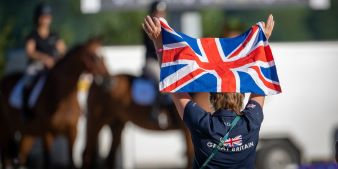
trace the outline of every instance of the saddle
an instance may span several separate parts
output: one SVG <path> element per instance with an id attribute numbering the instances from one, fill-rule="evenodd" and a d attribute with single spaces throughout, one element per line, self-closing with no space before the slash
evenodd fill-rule
<path id="1" fill-rule="evenodd" d="M 158 90 L 156 90 L 156 84 L 151 80 L 147 79 L 143 77 L 135 78 L 132 84 L 132 95 L 133 101 L 137 104 L 144 106 L 149 106 L 154 104 L 158 94 Z"/>
<path id="2" fill-rule="evenodd" d="M 152 107 L 152 111 L 150 113 L 150 118 L 157 122 L 160 128 L 164 129 L 168 127 L 168 115 L 162 112 L 163 108 L 172 105 L 173 103 L 171 99 L 168 94 L 163 94 L 159 92 L 157 84 L 155 81 L 143 76 L 141 76 L 133 80 L 132 85 L 131 92 L 132 90 L 132 98 L 135 103 L 139 105 L 146 106 L 150 106 Z"/>

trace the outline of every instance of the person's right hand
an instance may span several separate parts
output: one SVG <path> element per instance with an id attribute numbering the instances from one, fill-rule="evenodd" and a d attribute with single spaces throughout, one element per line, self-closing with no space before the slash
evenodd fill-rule
<path id="1" fill-rule="evenodd" d="M 52 58 L 47 56 L 45 57 L 44 58 L 42 61 L 45 66 L 49 69 L 53 68 L 55 64 L 55 60 Z"/>
<path id="2" fill-rule="evenodd" d="M 270 14 L 265 24 L 265 22 L 262 22 L 262 24 L 264 28 L 264 32 L 267 39 L 268 39 L 270 38 L 274 27 L 274 22 L 275 24 L 273 17 L 273 16 L 274 15 Z"/>
<path id="3" fill-rule="evenodd" d="M 154 43 L 157 43 L 162 41 L 161 28 L 160 20 L 159 19 L 155 17 L 151 18 L 150 16 L 146 16 L 142 25 L 143 28 L 145 32 L 146 32 L 150 39 L 154 41 Z"/>

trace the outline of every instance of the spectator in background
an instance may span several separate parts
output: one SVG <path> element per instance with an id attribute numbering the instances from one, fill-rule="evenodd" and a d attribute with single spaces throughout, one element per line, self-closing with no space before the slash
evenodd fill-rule
<path id="1" fill-rule="evenodd" d="M 47 70 L 53 68 L 57 61 L 62 58 L 65 52 L 66 48 L 63 40 L 59 37 L 57 33 L 51 31 L 50 27 L 52 22 L 52 7 L 46 4 L 42 3 L 35 8 L 33 20 L 34 24 L 34 29 L 27 38 L 25 47 L 28 58 L 28 65 L 25 74 L 26 78 L 24 91 L 23 94 L 23 110 L 27 116 L 31 116 L 28 104 L 29 93 L 40 75 Z"/>
<path id="2" fill-rule="evenodd" d="M 158 64 L 156 52 L 154 45 L 152 41 L 143 30 L 143 35 L 144 43 L 146 51 L 145 56 L 145 63 L 143 71 L 144 71 L 144 75 L 153 80 L 157 82 L 159 82 L 160 76 L 159 78 L 160 70 Z M 149 15 L 152 17 L 158 17 L 156 18 L 162 17 L 166 17 L 167 6 L 166 3 L 159 1 L 154 1 L 150 6 L 149 11 Z"/>

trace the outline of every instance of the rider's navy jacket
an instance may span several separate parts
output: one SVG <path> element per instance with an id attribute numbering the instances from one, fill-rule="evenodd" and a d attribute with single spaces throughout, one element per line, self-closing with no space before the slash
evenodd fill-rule
<path id="1" fill-rule="evenodd" d="M 208 164 L 206 168 L 213 169 L 254 169 L 256 150 L 259 136 L 259 132 L 263 118 L 263 114 L 261 106 L 256 101 L 250 100 L 243 111 L 241 118 L 229 134 L 229 138 Z M 214 147 L 218 144 L 220 140 L 226 133 L 230 127 L 232 122 L 236 115 L 234 112 L 223 109 L 218 110 L 212 115 L 201 108 L 194 102 L 190 101 L 185 107 L 183 119 L 186 125 L 190 130 L 195 152 L 195 158 L 193 164 L 193 169 L 199 169 L 212 152 Z"/>
<path id="2" fill-rule="evenodd" d="M 36 45 L 36 50 L 45 54 L 49 54 L 47 55 L 55 58 L 59 56 L 58 49 L 57 51 L 56 44 L 59 39 L 60 39 L 57 33 L 52 32 L 47 36 L 49 37 L 43 38 L 41 37 L 36 30 L 35 30 L 31 32 L 27 38 L 27 40 L 32 39 L 35 41 Z"/>

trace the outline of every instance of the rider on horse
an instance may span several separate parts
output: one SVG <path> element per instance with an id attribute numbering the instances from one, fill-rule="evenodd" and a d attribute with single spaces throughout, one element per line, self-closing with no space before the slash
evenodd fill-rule
<path id="1" fill-rule="evenodd" d="M 52 9 L 50 5 L 44 4 L 39 4 L 36 8 L 34 12 L 34 18 L 33 18 L 35 29 L 31 32 L 27 38 L 25 47 L 28 58 L 28 65 L 25 72 L 25 76 L 26 78 L 25 83 L 25 87 L 23 93 L 23 110 L 27 116 L 32 116 L 29 109 L 28 102 L 29 95 L 31 90 L 41 74 L 46 71 L 51 69 L 60 58 L 64 55 L 65 51 L 65 45 L 62 39 L 59 38 L 58 34 L 51 32 L 50 28 L 52 20 Z"/>

